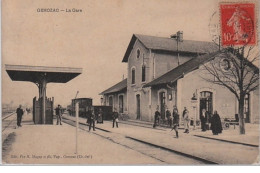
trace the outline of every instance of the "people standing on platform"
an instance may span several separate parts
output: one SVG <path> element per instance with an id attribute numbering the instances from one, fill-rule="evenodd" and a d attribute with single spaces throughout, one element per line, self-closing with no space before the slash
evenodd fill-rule
<path id="1" fill-rule="evenodd" d="M 202 109 L 202 112 L 200 116 L 201 123 L 201 127 L 202 131 L 206 131 L 206 119 L 207 115 L 205 114 L 207 114 L 206 109 Z"/>
<path id="2" fill-rule="evenodd" d="M 184 108 L 183 115 L 184 125 L 184 129 L 185 129 L 184 133 L 189 133 L 189 125 L 190 121 L 189 112 L 185 106 Z"/>
<path id="3" fill-rule="evenodd" d="M 93 127 L 93 131 L 95 131 L 95 116 L 94 109 L 93 107 L 90 111 L 89 120 L 89 132 L 91 129 L 91 127 Z"/>
<path id="4" fill-rule="evenodd" d="M 211 128 L 213 135 L 219 135 L 217 134 L 222 133 L 222 125 L 220 117 L 218 113 L 216 112 L 218 111 L 214 111 L 214 113 L 211 119 Z"/>
<path id="5" fill-rule="evenodd" d="M 113 127 L 112 125 L 113 129 L 116 122 L 116 126 L 118 129 L 118 125 L 119 119 L 118 120 L 119 115 L 116 108 L 114 108 L 114 111 L 112 115 L 113 123 Z"/>
<path id="6" fill-rule="evenodd" d="M 102 123 L 103 125 L 103 112 L 101 108 L 100 107 L 98 112 L 97 119 L 97 123 Z"/>
<path id="7" fill-rule="evenodd" d="M 57 121 L 56 125 L 60 124 L 61 126 L 62 124 L 62 116 L 61 107 L 59 104 L 58 107 L 55 109 Z"/>
<path id="8" fill-rule="evenodd" d="M 21 106 L 20 104 L 16 111 L 17 117 L 17 125 L 18 127 L 22 127 L 21 123 L 23 114 L 24 114 L 24 112 L 22 108 L 22 104 Z"/>
<path id="9" fill-rule="evenodd" d="M 184 116 L 184 115 L 187 110 L 187 108 L 185 106 L 184 109 L 182 113 L 183 118 Z"/>
<path id="10" fill-rule="evenodd" d="M 158 124 L 159 126 L 160 117 L 161 115 L 159 111 L 159 107 L 158 104 L 154 115 L 154 123 L 153 128 L 155 128 Z"/>
<path id="11" fill-rule="evenodd" d="M 171 113 L 167 106 L 166 107 L 166 115 L 168 122 L 168 124 L 171 129 L 172 126 L 172 118 Z"/>
<path id="12" fill-rule="evenodd" d="M 179 122 L 179 118 L 178 109 L 175 107 L 173 110 L 173 126 L 172 131 L 174 129 L 176 134 L 176 138 L 178 138 L 179 137 L 178 132 Z"/>

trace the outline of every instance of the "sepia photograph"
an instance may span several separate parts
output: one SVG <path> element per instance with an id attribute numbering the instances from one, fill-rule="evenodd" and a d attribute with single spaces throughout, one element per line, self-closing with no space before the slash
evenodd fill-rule
<path id="1" fill-rule="evenodd" d="M 51 0 L 1 0 L 1 7 L 1 130 L 1 154 L 0 165 L 123 165 L 127 166 L 176 165 L 259 165 L 259 60 L 260 56 L 259 43 L 259 2 L 255 0 Z"/>

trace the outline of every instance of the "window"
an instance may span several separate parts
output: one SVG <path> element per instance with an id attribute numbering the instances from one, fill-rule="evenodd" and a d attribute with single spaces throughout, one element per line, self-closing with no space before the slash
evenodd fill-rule
<path id="1" fill-rule="evenodd" d="M 142 67 L 142 81 L 143 83 L 146 79 L 145 80 L 146 76 L 146 68 L 144 64 Z"/>
<path id="2" fill-rule="evenodd" d="M 140 53 L 141 55 L 140 49 L 137 49 L 137 59 L 141 58 L 140 57 Z"/>
<path id="3" fill-rule="evenodd" d="M 132 68 L 132 84 L 135 84 L 135 68 Z"/>

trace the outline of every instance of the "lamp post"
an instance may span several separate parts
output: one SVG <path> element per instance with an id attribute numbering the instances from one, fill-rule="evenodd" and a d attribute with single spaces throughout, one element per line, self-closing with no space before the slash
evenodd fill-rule
<path id="1" fill-rule="evenodd" d="M 193 108 L 193 112 L 194 116 L 193 127 L 195 131 L 196 128 L 197 114 L 197 104 L 198 102 L 196 94 L 194 93 L 192 98 L 191 99 L 191 104 Z"/>

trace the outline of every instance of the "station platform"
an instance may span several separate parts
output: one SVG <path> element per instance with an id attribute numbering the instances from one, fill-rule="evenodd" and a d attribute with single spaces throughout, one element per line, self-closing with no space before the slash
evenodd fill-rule
<path id="1" fill-rule="evenodd" d="M 200 129 L 191 130 L 189 134 L 185 134 L 183 129 L 179 130 L 179 137 L 177 140 L 175 137 L 175 133 L 169 129 L 164 128 L 160 127 L 157 129 L 140 127 L 139 125 L 135 126 L 132 123 L 128 125 L 124 121 L 119 122 L 119 128 L 112 128 L 112 121 L 104 121 L 104 124 L 96 124 L 97 129 L 106 130 L 115 133 L 123 134 L 128 137 L 138 140 L 143 141 L 156 146 L 160 146 L 166 148 L 179 152 L 185 153 L 192 156 L 195 156 L 221 164 L 242 164 L 240 163 L 248 164 L 258 162 L 259 144 L 259 126 L 255 124 L 251 124 L 247 129 L 248 130 L 246 135 L 240 135 L 238 129 L 239 128 L 234 129 L 224 130 L 222 134 L 217 135 L 213 135 L 211 131 L 202 132 Z M 210 139 L 197 137 L 194 135 L 200 135 L 206 137 L 210 137 L 221 141 L 217 141 Z M 79 123 L 86 124 L 86 118 L 79 118 Z M 64 114 L 64 118 L 75 120 L 75 118 Z M 239 150 L 244 147 L 249 147 L 242 154 Z M 245 145 L 241 145 L 242 142 Z"/>
<path id="2" fill-rule="evenodd" d="M 78 153 L 75 154 L 76 149 L 75 136 L 75 127 L 74 127 L 63 122 L 63 125 L 57 125 L 54 119 L 54 125 L 33 125 L 30 114 L 22 122 L 23 127 L 13 130 L 15 136 L 9 152 L 3 153 L 4 157 L 3 161 L 8 164 L 15 164 L 19 163 L 28 164 L 88 164 L 114 164 L 118 165 L 125 164 L 161 164 L 156 160 L 121 145 L 116 145 L 107 139 L 115 137 L 115 139 L 119 135 L 138 140 L 157 146 L 163 147 L 173 151 L 180 152 L 212 161 L 221 164 L 246 164 L 259 163 L 259 126 L 255 124 L 247 124 L 246 130 L 246 135 L 239 135 L 239 128 L 233 129 L 223 130 L 223 133 L 217 136 L 212 135 L 211 131 L 201 132 L 199 129 L 191 130 L 189 134 L 185 134 L 181 128 L 179 131 L 180 137 L 176 140 L 174 131 L 164 128 L 155 129 L 151 128 L 137 126 L 121 121 L 119 123 L 119 128 L 112 128 L 112 121 L 106 121 L 102 124 L 96 124 L 96 131 L 89 131 L 80 129 L 78 133 Z M 79 123 L 87 128 L 86 119 L 79 117 Z M 63 116 L 64 120 L 75 120 L 75 118 L 64 114 Z M 111 135 L 108 137 L 102 137 L 105 133 Z"/>
<path id="3" fill-rule="evenodd" d="M 2 160 L 3 164 L 53 164 L 70 165 L 81 164 L 90 165 L 99 164 L 103 165 L 120 164 L 136 164 L 140 163 L 147 164 L 159 164 L 156 160 L 143 155 L 137 152 L 128 149 L 122 146 L 116 145 L 104 139 L 99 137 L 92 133 L 87 133 L 85 131 L 78 129 L 78 149 L 76 154 L 76 132 L 75 128 L 65 123 L 61 125 L 34 125 L 32 121 L 32 115 L 30 114 L 23 117 L 22 127 L 18 128 L 12 128 L 13 130 L 8 132 L 15 135 L 9 135 L 11 143 L 8 143 L 10 148 L 3 152 L 3 156 Z M 128 159 L 130 158 L 136 158 L 134 159 Z"/>
<path id="4" fill-rule="evenodd" d="M 208 130 L 204 132 L 202 132 L 200 126 L 195 126 L 197 127 L 190 126 L 190 133 L 195 136 L 204 138 L 217 140 L 225 142 L 237 143 L 246 145 L 259 146 L 259 133 L 260 131 L 259 124 L 253 124 L 247 123 L 245 124 L 246 128 L 246 135 L 240 135 L 239 132 L 239 126 L 237 125 L 233 126 L 233 125 L 228 128 L 224 128 L 222 133 L 218 135 L 213 135 L 211 130 Z M 126 124 L 132 125 L 149 128 L 152 128 L 153 124 L 153 122 L 148 122 L 137 120 L 132 120 L 130 119 L 125 121 L 121 121 L 121 123 Z M 169 131 L 170 127 L 166 125 L 160 125 L 162 126 L 157 126 L 156 129 L 164 131 Z M 182 123 L 179 128 L 180 130 L 184 130 L 184 127 Z"/>

